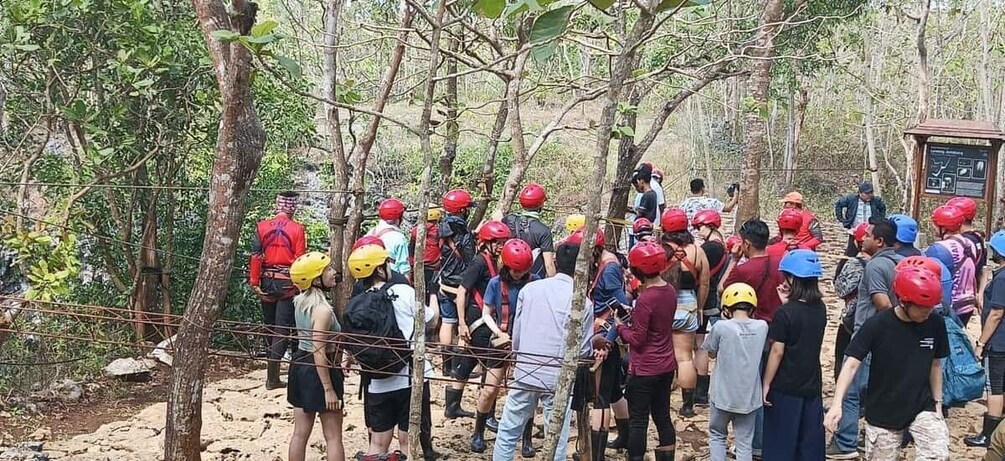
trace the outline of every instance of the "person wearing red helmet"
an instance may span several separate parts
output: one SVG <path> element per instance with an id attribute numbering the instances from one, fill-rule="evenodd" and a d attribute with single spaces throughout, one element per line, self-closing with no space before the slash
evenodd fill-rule
<path id="1" fill-rule="evenodd" d="M 441 241 L 439 237 L 439 222 L 442 217 L 442 211 L 437 205 L 431 204 L 427 208 L 426 218 L 424 223 L 426 235 L 423 256 L 423 278 L 428 301 L 427 306 L 439 312 L 439 288 L 436 277 L 442 258 L 440 251 Z M 415 264 L 415 248 L 419 227 L 418 223 L 409 233 L 408 249 L 410 266 Z M 414 277 L 410 277 L 411 278 L 414 284 Z"/>
<path id="2" fill-rule="evenodd" d="M 470 262 L 464 272 L 457 290 L 456 302 L 457 310 L 462 316 L 458 325 L 460 338 L 480 351 L 491 347 L 492 331 L 487 328 L 480 328 L 483 309 L 485 305 L 484 297 L 489 281 L 498 274 L 497 261 L 504 242 L 512 237 L 509 228 L 500 221 L 485 221 L 477 231 L 479 252 Z M 472 353 L 458 358 L 453 370 L 453 376 L 457 381 L 447 387 L 445 415 L 448 419 L 474 416 L 460 408 L 465 383 L 469 380 L 473 371 L 477 364 L 486 369 L 497 363 L 498 357 L 478 352 L 479 357 L 473 357 Z M 479 447 L 472 438 L 472 449 Z M 485 421 L 480 419 L 480 423 L 484 426 Z"/>
<path id="3" fill-rule="evenodd" d="M 824 240 L 822 229 L 819 221 L 814 214 L 804 207 L 804 199 L 801 193 L 793 191 L 785 195 L 780 201 L 785 209 L 794 209 L 798 211 L 803 215 L 802 224 L 796 236 L 797 241 L 807 249 L 815 250 Z"/>
<path id="4" fill-rule="evenodd" d="M 962 210 L 964 215 L 964 221 L 960 229 L 960 235 L 972 242 L 975 250 L 974 258 L 975 264 L 977 310 L 982 309 L 984 291 L 990 279 L 990 272 L 985 270 L 989 255 L 988 248 L 984 234 L 974 228 L 973 224 L 977 211 L 977 203 L 969 197 L 953 197 L 945 205 L 954 206 Z"/>
<path id="5" fill-rule="evenodd" d="M 405 205 L 399 200 L 395 198 L 389 198 L 382 201 L 378 206 L 377 212 L 379 220 L 376 226 L 369 231 L 366 235 L 380 238 L 384 243 L 384 247 L 394 262 L 391 267 L 397 273 L 408 276 L 411 271 L 408 255 L 408 239 L 400 227 L 405 210 Z"/>
<path id="6" fill-rule="evenodd" d="M 458 308 L 455 301 L 464 271 L 475 254 L 475 238 L 468 226 L 467 221 L 468 210 L 472 203 L 471 195 L 464 190 L 454 189 L 446 193 L 441 200 L 445 215 L 439 223 L 437 230 L 440 244 L 439 249 L 441 257 L 440 267 L 436 277 L 439 288 L 438 297 L 441 320 L 439 339 L 442 344 L 452 345 L 454 337 L 454 328 L 459 322 Z M 443 357 L 443 375 L 450 376 L 454 367 L 454 356 L 449 349 Z"/>
<path id="7" fill-rule="evenodd" d="M 811 249 L 809 246 L 799 240 L 797 235 L 802 226 L 803 214 L 799 211 L 795 209 L 783 209 L 779 214 L 776 221 L 779 231 L 779 235 L 771 240 L 766 250 L 770 256 L 781 258 L 790 250 L 799 249 Z"/>
<path id="8" fill-rule="evenodd" d="M 693 230 L 697 231 L 699 241 L 703 242 L 700 247 L 704 251 L 710 267 L 709 274 L 709 287 L 717 287 L 723 274 L 729 257 L 724 238 L 719 229 L 721 225 L 721 217 L 718 211 L 709 209 L 697 212 L 691 219 L 691 225 Z M 709 294 L 702 309 L 701 324 L 696 333 L 696 342 L 695 365 L 697 373 L 697 381 L 695 393 L 695 404 L 700 406 L 709 405 L 708 395 L 710 380 L 708 351 L 701 347 L 705 337 L 712 325 L 720 319 L 720 297 Z"/>
<path id="9" fill-rule="evenodd" d="M 716 198 L 708 197 L 704 180 L 700 178 L 696 178 L 690 181 L 690 189 L 691 195 L 683 200 L 679 207 L 685 211 L 689 221 L 693 220 L 698 213 L 704 210 L 713 210 L 720 213 L 729 213 L 734 209 L 737 203 L 739 195 L 734 193 L 729 196 L 729 201 L 725 204 Z M 692 229 L 692 236 L 697 240 L 699 237 L 697 229 Z"/>
<path id="10" fill-rule="evenodd" d="M 700 317 L 709 296 L 710 266 L 703 249 L 695 243 L 693 236 L 689 231 L 689 221 L 684 211 L 678 208 L 672 208 L 665 211 L 661 217 L 662 237 L 662 245 L 669 256 L 670 266 L 666 275 L 677 290 L 677 305 L 673 328 L 674 349 L 678 368 L 678 377 L 683 403 L 679 415 L 686 417 L 694 417 L 693 407 L 697 380 L 697 370 L 694 363 L 694 347 L 696 334 L 702 323 Z"/>
<path id="11" fill-rule="evenodd" d="M 871 358 L 865 409 L 866 429 L 866 459 L 899 459 L 903 434 L 908 431 L 914 435 L 917 459 L 949 460 L 949 431 L 941 412 L 943 376 L 940 360 L 949 355 L 949 342 L 945 323 L 939 315 L 931 316 L 933 308 L 939 304 L 942 297 L 939 277 L 920 267 L 914 266 L 898 270 L 893 280 L 893 292 L 900 301 L 898 306 L 880 312 L 867 320 L 856 333 L 847 349 L 847 359 L 841 370 L 832 403 L 824 421 L 827 429 L 835 430 L 842 416 L 842 401 L 866 356 Z"/>
<path id="12" fill-rule="evenodd" d="M 953 308 L 965 327 L 977 308 L 977 278 L 976 267 L 978 259 L 977 254 L 978 249 L 972 241 L 961 235 L 961 230 L 966 218 L 965 212 L 959 208 L 952 206 L 944 205 L 933 210 L 932 221 L 941 240 L 932 244 L 944 247 L 952 255 L 953 263 L 951 270 L 953 274 L 953 289 L 952 300 Z"/>
<path id="13" fill-rule="evenodd" d="M 845 303 L 839 318 L 840 319 L 835 342 L 835 356 L 833 364 L 835 382 L 839 374 L 844 355 L 844 351 L 851 339 L 854 328 L 854 315 L 859 285 L 862 279 L 866 264 L 870 256 L 862 248 L 863 241 L 869 227 L 869 222 L 859 223 L 853 230 L 851 235 L 854 239 L 858 254 L 853 257 L 843 259 L 838 262 L 833 281 L 834 292 Z"/>
<path id="14" fill-rule="evenodd" d="M 303 225 L 294 220 L 299 195 L 295 192 L 282 192 L 276 196 L 275 217 L 258 222 L 252 239 L 249 266 L 249 285 L 260 299 L 266 330 L 272 336 L 268 339 L 269 359 L 267 370 L 266 389 L 284 388 L 285 384 L 280 378 L 280 362 L 289 348 L 289 342 L 286 338 L 295 324 L 292 298 L 299 292 L 290 279 L 289 271 L 293 262 L 307 251 L 307 241 Z"/>
<path id="15" fill-rule="evenodd" d="M 519 292 L 528 283 L 540 278 L 531 272 L 534 258 L 531 246 L 516 237 L 503 243 L 501 250 L 501 266 L 498 273 L 489 280 L 484 293 L 484 303 L 482 308 L 481 323 L 475 330 L 486 329 L 492 333 L 491 346 L 500 350 L 500 354 L 485 353 L 487 373 L 485 384 L 478 397 L 476 421 L 471 439 L 471 450 L 479 454 L 488 448 L 484 438 L 484 432 L 489 418 L 493 417 L 495 403 L 499 393 L 499 386 L 507 374 L 508 364 L 505 359 L 510 346 L 510 338 L 509 334 L 514 323 Z M 522 455 L 529 458 L 534 456 L 532 437 L 533 423 L 527 423 L 522 438 Z"/>
<path id="16" fill-rule="evenodd" d="M 533 182 L 523 188 L 518 197 L 522 210 L 505 216 L 502 220 L 509 228 L 514 237 L 523 240 L 532 248 L 534 259 L 531 273 L 541 277 L 555 275 L 555 246 L 551 229 L 541 221 L 540 213 L 548 196 L 544 187 Z"/>
<path id="17" fill-rule="evenodd" d="M 653 236 L 653 224 L 648 218 L 638 218 L 633 224 L 632 230 L 635 236 L 636 240 L 640 241 L 652 238 Z"/>

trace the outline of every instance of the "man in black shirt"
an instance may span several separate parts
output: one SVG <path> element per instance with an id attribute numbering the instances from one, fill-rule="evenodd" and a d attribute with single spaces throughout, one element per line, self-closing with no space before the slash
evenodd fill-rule
<path id="1" fill-rule="evenodd" d="M 502 222 L 508 226 L 513 236 L 526 242 L 532 248 L 534 258 L 530 273 L 542 277 L 555 275 L 555 250 L 551 228 L 540 221 L 540 213 L 547 198 L 546 190 L 540 184 L 532 183 L 524 187 L 521 191 L 518 198 L 523 210 L 519 212 L 509 214 L 503 218 Z"/>
<path id="2" fill-rule="evenodd" d="M 897 271 L 893 284 L 895 294 L 900 300 L 900 305 L 880 312 L 866 321 L 852 339 L 846 351 L 847 359 L 840 374 L 832 403 L 824 421 L 830 431 L 836 430 L 842 411 L 841 403 L 862 361 L 871 353 L 871 363 L 865 409 L 866 429 L 866 459 L 899 459 L 903 432 L 908 429 L 915 439 L 917 459 L 949 460 L 949 432 L 942 415 L 942 372 L 940 359 L 948 357 L 948 337 L 942 316 L 930 316 L 932 309 L 941 302 L 941 282 L 939 277 L 920 267 L 910 266 Z"/>
<path id="3" fill-rule="evenodd" d="M 650 185 L 651 179 L 651 170 L 642 168 L 636 170 L 633 175 L 632 182 L 637 192 L 642 194 L 638 207 L 634 210 L 636 215 L 636 219 L 646 218 L 651 222 L 657 222 L 658 216 L 658 197 L 655 191 L 653 191 Z"/>

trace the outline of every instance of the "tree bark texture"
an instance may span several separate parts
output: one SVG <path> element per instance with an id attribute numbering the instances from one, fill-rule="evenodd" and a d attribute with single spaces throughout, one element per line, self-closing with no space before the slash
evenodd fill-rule
<path id="1" fill-rule="evenodd" d="M 504 94 L 504 99 L 499 105 L 490 136 L 480 178 L 477 187 L 480 193 L 475 210 L 468 224 L 475 229 L 484 218 L 492 197 L 495 180 L 495 162 L 501 137 L 505 130 L 508 117 L 508 105 Z"/>
<path id="2" fill-rule="evenodd" d="M 774 48 L 774 39 L 779 29 L 785 1 L 781 0 L 767 0 L 760 21 L 760 26 L 749 54 L 752 59 L 752 70 L 747 89 L 753 101 L 753 107 L 748 107 L 744 115 L 744 150 L 741 173 L 741 189 L 739 193 L 739 206 L 735 227 L 748 219 L 759 217 L 759 191 L 760 169 L 765 150 L 766 123 L 762 113 L 767 108 L 772 72 Z"/>
<path id="3" fill-rule="evenodd" d="M 917 93 L 918 94 L 916 124 L 922 123 L 928 119 L 930 112 L 929 98 L 930 92 L 930 75 L 928 61 L 928 54 L 926 42 L 926 32 L 930 9 L 931 0 L 919 0 L 920 11 L 919 11 L 916 37 L 918 82 Z M 905 206 L 910 203 L 913 208 L 913 194 L 919 192 L 913 190 L 914 178 L 913 169 L 909 166 L 914 165 L 914 159 L 916 147 L 912 137 L 908 142 L 903 143 L 906 165 L 906 177 L 902 200 Z M 912 214 L 920 211 L 911 209 Z"/>
<path id="4" fill-rule="evenodd" d="M 508 125 L 510 132 L 510 143 L 513 153 L 513 163 L 501 191 L 501 195 L 491 219 L 501 219 L 504 214 L 508 212 L 516 196 L 518 187 L 523 179 L 530 161 L 528 154 L 523 132 L 523 124 L 520 111 L 520 89 L 524 77 L 523 72 L 530 53 L 530 49 L 525 49 L 516 56 L 514 66 L 507 85 L 506 96 L 506 104 L 508 111 Z"/>
<path id="5" fill-rule="evenodd" d="M 342 0 L 329 0 L 326 5 L 324 15 L 324 40 L 325 44 L 322 83 L 322 94 L 325 99 L 335 101 L 336 99 L 339 34 L 340 19 L 342 8 Z M 348 194 L 338 192 L 332 195 L 329 206 L 330 254 L 332 260 L 337 262 L 339 268 L 338 287 L 351 286 L 351 279 L 345 279 L 348 270 L 343 266 L 348 257 L 346 239 L 344 235 L 347 223 L 346 214 L 350 198 Z M 348 190 L 349 180 L 349 166 L 341 131 L 340 115 L 337 107 L 328 103 L 325 108 L 325 118 L 332 154 L 333 175 L 336 188 L 343 191 Z M 340 319 L 346 297 L 335 296 L 334 306 Z"/>
<path id="6" fill-rule="evenodd" d="M 446 79 L 446 92 L 444 100 L 447 107 L 445 112 L 446 118 L 444 122 L 446 131 L 443 149 L 439 159 L 440 183 L 435 195 L 441 196 L 449 189 L 453 171 L 453 165 L 457 155 L 459 136 L 458 103 L 458 77 L 456 76 L 458 65 L 457 59 L 453 56 L 460 50 L 460 40 L 456 37 L 451 37 L 448 46 L 450 53 L 446 60 L 447 74 L 451 76 Z"/>
<path id="7" fill-rule="evenodd" d="M 246 199 L 263 154 L 265 135 L 254 105 L 251 90 L 252 55 L 239 43 L 223 43 L 210 36 L 215 30 L 228 29 L 246 35 L 255 21 L 256 6 L 244 0 L 233 0 L 230 14 L 222 3 L 214 0 L 192 0 L 207 45 L 220 91 L 222 112 L 211 173 L 203 251 L 193 290 L 190 296 L 182 325 L 175 343 L 175 359 L 166 417 L 164 459 L 175 461 L 200 461 L 202 393 L 211 325 L 218 317 L 232 269 L 241 222 L 245 214 Z"/>

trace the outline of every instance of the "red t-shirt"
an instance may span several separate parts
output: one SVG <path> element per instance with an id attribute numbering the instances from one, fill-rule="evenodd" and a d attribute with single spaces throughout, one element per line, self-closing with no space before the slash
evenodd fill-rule
<path id="1" fill-rule="evenodd" d="M 631 315 L 632 321 L 631 326 L 621 326 L 618 331 L 620 338 L 631 346 L 631 354 L 629 362 L 629 373 L 638 376 L 655 376 L 671 372 L 677 369 L 672 338 L 672 325 L 676 308 L 677 292 L 671 284 L 660 287 L 652 287 L 644 289 L 638 298 Z"/>
<path id="2" fill-rule="evenodd" d="M 734 283 L 746 283 L 755 289 L 758 300 L 758 305 L 754 311 L 753 318 L 764 320 L 770 323 L 777 309 L 782 305 L 776 288 L 785 280 L 778 269 L 781 258 L 769 255 L 753 258 L 744 263 L 733 268 L 723 286 L 727 287 Z"/>

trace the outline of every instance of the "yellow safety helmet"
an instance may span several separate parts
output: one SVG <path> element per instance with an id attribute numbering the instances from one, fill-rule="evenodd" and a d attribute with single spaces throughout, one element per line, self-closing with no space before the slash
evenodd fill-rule
<path id="1" fill-rule="evenodd" d="M 350 272 L 355 279 L 362 279 L 371 276 L 376 268 L 386 263 L 389 258 L 388 252 L 382 247 L 378 245 L 364 245 L 351 252 L 348 260 L 348 264 Z"/>
<path id="2" fill-rule="evenodd" d="M 309 252 L 297 258 L 292 264 L 290 268 L 290 277 L 294 285 L 302 291 L 307 290 L 311 285 L 314 279 L 320 276 L 331 263 L 331 259 L 327 254 L 320 252 Z"/>
<path id="3" fill-rule="evenodd" d="M 426 221 L 439 221 L 442 216 L 442 209 L 437 206 L 433 205 L 427 209 L 427 214 Z"/>
<path id="4" fill-rule="evenodd" d="M 580 228 L 585 226 L 586 217 L 582 214 L 572 214 L 567 217 L 565 223 L 565 227 L 568 233 L 572 233 Z"/>
<path id="5" fill-rule="evenodd" d="M 757 297 L 754 288 L 745 283 L 734 283 L 725 288 L 723 293 L 721 303 L 723 307 L 731 307 L 739 303 L 748 303 L 756 307 L 757 305 Z"/>

